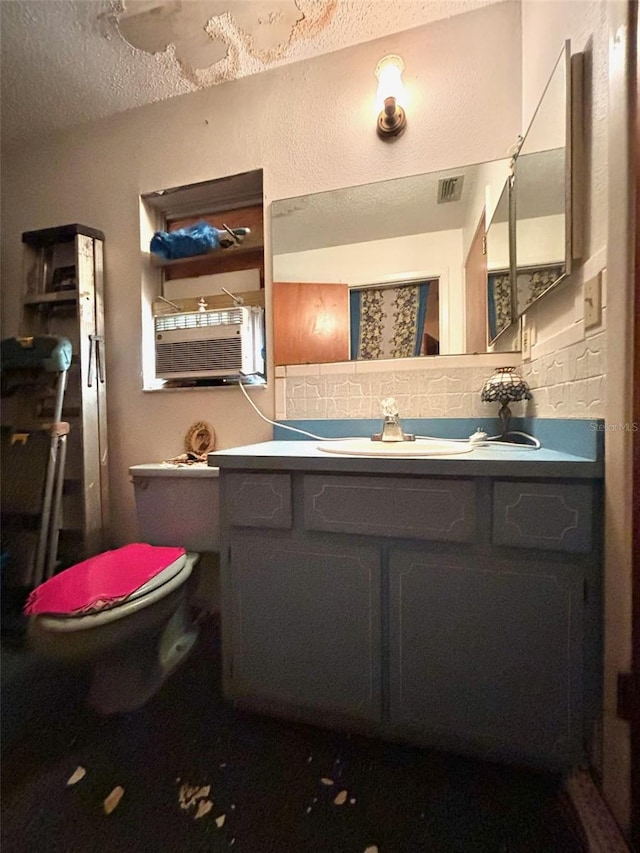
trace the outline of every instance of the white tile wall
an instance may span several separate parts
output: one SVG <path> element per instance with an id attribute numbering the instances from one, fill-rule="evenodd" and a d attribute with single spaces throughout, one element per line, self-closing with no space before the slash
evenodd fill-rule
<path id="1" fill-rule="evenodd" d="M 522 366 L 521 374 L 530 385 L 533 397 L 527 406 L 527 414 L 542 417 L 596 417 L 601 418 L 605 417 L 606 369 L 606 332 L 602 330 L 584 339 L 527 363 Z"/>
<path id="2" fill-rule="evenodd" d="M 375 418 L 380 416 L 380 400 L 388 396 L 394 397 L 403 417 L 456 417 L 491 416 L 495 414 L 496 405 L 481 403 L 480 394 L 483 383 L 496 367 L 504 365 L 520 366 L 520 355 L 509 353 L 478 356 L 437 357 L 432 359 L 410 359 L 318 365 L 298 365 L 286 367 L 284 377 L 276 374 L 276 419 Z"/>
<path id="3" fill-rule="evenodd" d="M 602 331 L 522 365 L 519 353 L 410 359 L 318 365 L 296 365 L 278 369 L 275 381 L 276 419 L 374 418 L 380 416 L 380 400 L 388 396 L 395 397 L 402 417 L 486 417 L 495 415 L 496 405 L 483 403 L 479 397 L 483 383 L 497 366 L 514 365 L 529 384 L 533 395 L 530 402 L 512 404 L 513 416 L 525 415 L 544 417 L 605 417 L 606 333 Z"/>

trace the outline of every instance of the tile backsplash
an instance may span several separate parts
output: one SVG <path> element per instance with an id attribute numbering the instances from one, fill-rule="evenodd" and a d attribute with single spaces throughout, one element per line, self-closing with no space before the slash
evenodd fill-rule
<path id="1" fill-rule="evenodd" d="M 375 361 L 277 367 L 275 381 L 275 416 L 277 420 L 296 419 L 376 418 L 381 415 L 380 400 L 390 395 L 396 399 L 401 416 L 414 418 L 463 417 L 489 417 L 495 414 L 496 404 L 482 403 L 480 393 L 484 382 L 497 366 L 515 366 L 531 387 L 533 399 L 527 403 L 517 403 L 512 406 L 513 415 L 565 418 L 604 417 L 605 403 L 606 335 L 605 331 L 524 364 L 519 353 L 509 353 Z"/>
<path id="2" fill-rule="evenodd" d="M 529 384 L 533 397 L 527 406 L 527 416 L 566 418 L 605 418 L 606 332 L 601 331 L 596 334 L 522 365 L 520 373 Z"/>
<path id="3" fill-rule="evenodd" d="M 520 353 L 508 353 L 477 356 L 445 356 L 426 359 L 408 359 L 317 365 L 299 365 L 276 368 L 276 419 L 378 418 L 381 414 L 380 401 L 389 395 L 396 399 L 401 416 L 418 418 L 457 417 L 485 417 L 495 415 L 495 405 L 480 402 L 480 392 L 484 382 L 496 367 L 504 365 L 520 366 Z"/>

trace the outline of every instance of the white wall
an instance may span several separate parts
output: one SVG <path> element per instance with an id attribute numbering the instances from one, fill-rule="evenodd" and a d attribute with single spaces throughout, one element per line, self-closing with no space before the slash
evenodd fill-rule
<path id="1" fill-rule="evenodd" d="M 472 194 L 467 204 L 465 222 L 463 226 L 463 253 L 465 260 L 475 234 L 483 209 L 485 210 L 485 222 L 488 227 L 509 175 L 509 159 L 505 159 L 498 162 L 480 164 Z"/>
<path id="2" fill-rule="evenodd" d="M 537 264 L 564 263 L 565 255 L 565 218 L 563 214 L 543 216 L 518 220 L 516 227 L 516 238 L 518 266 L 533 266 Z"/>
<path id="3" fill-rule="evenodd" d="M 508 222 L 496 222 L 491 225 L 490 231 L 487 237 L 487 267 L 488 271 L 501 270 L 505 270 L 509 269 L 510 261 L 509 226 Z"/>

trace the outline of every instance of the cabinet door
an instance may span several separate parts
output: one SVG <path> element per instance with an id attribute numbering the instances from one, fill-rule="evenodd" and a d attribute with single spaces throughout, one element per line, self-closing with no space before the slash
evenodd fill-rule
<path id="1" fill-rule="evenodd" d="M 486 558 L 429 554 L 399 547 L 390 556 L 390 725 L 417 733 L 422 741 L 449 748 L 476 751 L 488 756 L 511 758 L 553 768 L 565 766 L 582 758 L 582 624 L 583 588 L 580 572 L 569 563 L 527 561 L 509 562 Z"/>
<path id="2" fill-rule="evenodd" d="M 267 534 L 246 530 L 240 535 L 232 535 L 229 579 L 231 598 L 232 673 L 227 685 L 234 698 L 251 697 L 293 706 L 344 713 L 365 720 L 380 721 L 380 562 L 378 549 L 373 546 L 342 542 L 336 537 L 319 536 L 303 543 L 281 534 Z"/>

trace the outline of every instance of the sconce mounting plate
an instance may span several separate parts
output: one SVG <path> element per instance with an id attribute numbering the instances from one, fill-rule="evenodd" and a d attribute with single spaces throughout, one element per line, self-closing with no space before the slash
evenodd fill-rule
<path id="1" fill-rule="evenodd" d="M 395 99 L 388 99 L 388 101 L 393 101 L 393 104 L 389 104 L 385 100 L 385 108 L 379 113 L 377 124 L 377 131 L 379 136 L 384 139 L 390 139 L 399 136 L 404 130 L 407 124 L 406 115 L 404 109 L 395 103 Z"/>

